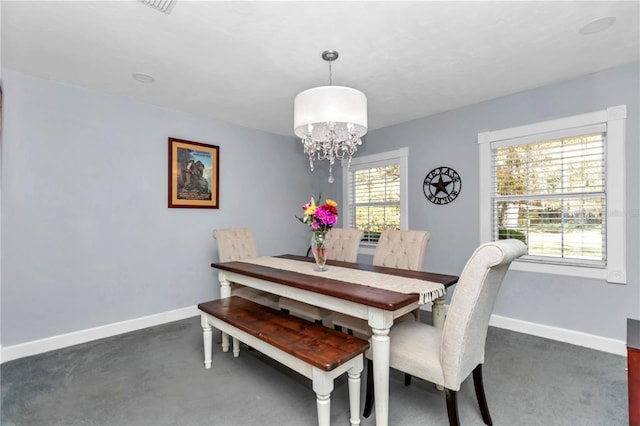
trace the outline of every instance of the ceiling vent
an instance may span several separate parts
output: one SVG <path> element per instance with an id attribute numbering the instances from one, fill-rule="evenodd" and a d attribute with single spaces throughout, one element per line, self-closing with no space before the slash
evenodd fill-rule
<path id="1" fill-rule="evenodd" d="M 173 8 L 177 0 L 137 0 L 155 9 L 163 12 L 169 14 Z"/>

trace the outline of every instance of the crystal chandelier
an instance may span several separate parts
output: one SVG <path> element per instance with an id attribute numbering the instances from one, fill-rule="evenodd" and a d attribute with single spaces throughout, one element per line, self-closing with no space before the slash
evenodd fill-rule
<path id="1" fill-rule="evenodd" d="M 350 167 L 352 157 L 362 143 L 361 138 L 367 131 L 367 100 L 365 94 L 353 88 L 337 86 L 332 86 L 331 63 L 338 58 L 338 52 L 329 50 L 322 53 L 322 58 L 329 63 L 329 86 L 316 87 L 303 91 L 296 96 L 294 102 L 294 133 L 300 138 L 304 148 L 304 152 L 309 156 L 310 170 L 314 171 L 314 159 L 321 160 L 329 159 L 329 184 L 334 182 L 332 171 L 335 161 L 347 159 Z"/>

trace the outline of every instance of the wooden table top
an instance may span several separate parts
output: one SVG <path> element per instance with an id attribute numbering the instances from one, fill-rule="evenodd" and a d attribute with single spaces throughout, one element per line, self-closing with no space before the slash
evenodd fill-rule
<path id="1" fill-rule="evenodd" d="M 233 262 L 211 263 L 212 267 L 221 270 L 241 274 L 247 276 L 322 294 L 389 311 L 394 311 L 417 302 L 419 298 L 418 294 L 406 294 L 323 277 L 315 275 L 310 275 L 252 264 L 239 261 Z M 327 265 L 361 270 L 434 282 L 443 284 L 446 288 L 458 282 L 458 276 L 374 266 L 373 265 L 335 261 L 328 260 Z M 277 257 L 308 262 L 315 262 L 309 257 L 291 255 L 282 255 Z"/>

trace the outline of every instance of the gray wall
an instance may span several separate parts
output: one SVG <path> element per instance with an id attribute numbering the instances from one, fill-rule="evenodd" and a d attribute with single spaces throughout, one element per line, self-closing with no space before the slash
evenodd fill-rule
<path id="1" fill-rule="evenodd" d="M 340 171 L 333 186 L 327 183 L 326 163 L 318 164 L 312 175 L 298 140 L 256 131 L 51 82 L 2 69 L 4 100 L 2 163 L 2 255 L 1 298 L 2 346 L 10 345 L 185 307 L 218 295 L 215 272 L 208 265 L 218 258 L 210 231 L 216 227 L 251 226 L 262 254 L 304 253 L 308 245 L 308 231 L 294 219 L 304 201 L 321 191 L 324 197 L 342 201 Z M 409 146 L 409 228 L 432 231 L 424 268 L 445 273 L 459 273 L 479 241 L 478 204 L 478 131 L 509 127 L 627 104 L 627 169 L 628 285 L 614 285 L 599 281 L 510 271 L 494 312 L 499 315 L 624 340 L 626 317 L 640 317 L 639 183 L 638 111 L 639 71 L 637 63 L 368 133 L 358 156 Z M 167 209 L 167 139 L 172 136 L 221 146 L 220 210 Z M 443 165 L 455 168 L 463 178 L 462 194 L 450 205 L 434 206 L 422 194 L 422 182 L 428 170 Z"/>
<path id="2" fill-rule="evenodd" d="M 494 313 L 503 316 L 621 340 L 626 340 L 626 317 L 640 318 L 639 261 L 640 178 L 639 119 L 639 66 L 635 63 L 565 82 L 474 105 L 371 132 L 366 136 L 365 149 L 359 151 L 359 155 L 376 153 L 407 146 L 409 150 L 409 228 L 426 229 L 432 233 L 425 260 L 425 270 L 458 274 L 479 242 L 479 220 L 477 215 L 480 196 L 489 194 L 478 194 L 479 152 L 476 133 L 486 130 L 495 130 L 604 109 L 621 104 L 627 104 L 626 168 L 627 172 L 627 265 L 628 285 L 609 284 L 603 281 L 519 272 L 510 272 L 501 291 Z M 432 204 L 423 196 L 422 185 L 426 173 L 438 166 L 452 166 L 462 177 L 462 190 L 458 198 L 448 205 L 438 206 Z"/>
<path id="3" fill-rule="evenodd" d="M 261 254 L 304 253 L 308 245 L 308 230 L 293 217 L 311 195 L 318 177 L 311 174 L 299 143 L 293 138 L 278 136 L 52 82 L 3 69 L 4 106 L 3 121 L 1 307 L 2 345 L 6 346 L 195 305 L 218 295 L 217 275 L 209 264 L 218 257 L 211 231 L 219 227 L 252 227 Z M 168 136 L 220 145 L 220 209 L 167 209 Z"/>

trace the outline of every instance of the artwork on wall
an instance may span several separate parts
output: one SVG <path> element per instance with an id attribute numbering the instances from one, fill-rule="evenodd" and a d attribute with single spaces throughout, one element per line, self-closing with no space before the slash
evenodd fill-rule
<path id="1" fill-rule="evenodd" d="M 453 169 L 449 167 L 437 167 L 428 173 L 423 182 L 423 191 L 427 199 L 434 204 L 441 205 L 450 203 L 459 195 L 461 188 L 461 179 L 458 173 Z"/>
<path id="2" fill-rule="evenodd" d="M 173 138 L 169 138 L 169 163 L 168 174 L 169 179 L 168 208 L 210 208 L 215 209 L 219 208 L 219 146 Z"/>

